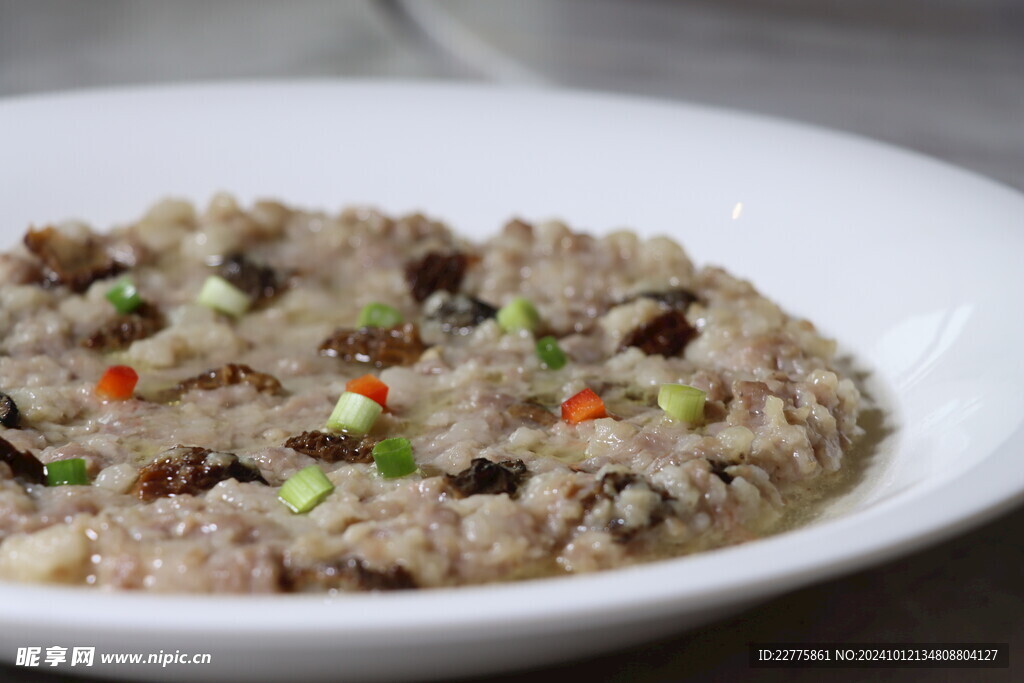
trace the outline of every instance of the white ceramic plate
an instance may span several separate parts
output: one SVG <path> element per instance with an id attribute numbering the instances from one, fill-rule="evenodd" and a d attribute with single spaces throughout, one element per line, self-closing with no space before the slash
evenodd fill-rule
<path id="1" fill-rule="evenodd" d="M 0 657 L 11 660 L 18 645 L 93 645 L 101 652 L 210 652 L 213 664 L 76 669 L 84 673 L 174 679 L 303 680 L 451 676 L 568 659 L 694 625 L 754 600 L 903 553 L 966 528 L 1022 500 L 1024 472 L 1020 462 L 1024 405 L 1019 263 L 1024 250 L 1024 196 L 988 181 L 907 152 L 820 130 L 719 110 L 614 97 L 432 85 L 309 82 L 217 85 L 79 93 L 0 102 L 0 207 L 5 243 L 14 243 L 28 224 L 79 216 L 99 225 L 132 219 L 154 200 L 171 193 L 202 201 L 221 188 L 242 197 L 271 196 L 304 206 L 332 209 L 351 203 L 372 203 L 392 212 L 423 210 L 470 234 L 492 231 L 513 214 L 530 219 L 561 217 L 578 227 L 601 231 L 624 226 L 678 237 L 698 262 L 715 262 L 749 278 L 791 311 L 811 318 L 853 353 L 887 403 L 892 434 L 878 449 L 862 482 L 824 518 L 799 530 L 731 549 L 604 574 L 465 589 L 336 597 L 162 597 L 0 584 Z"/>

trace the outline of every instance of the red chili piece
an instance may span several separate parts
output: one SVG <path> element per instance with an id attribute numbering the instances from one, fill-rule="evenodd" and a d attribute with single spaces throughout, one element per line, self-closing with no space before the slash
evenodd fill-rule
<path id="1" fill-rule="evenodd" d="M 116 365 L 108 368 L 97 383 L 95 389 L 96 396 L 109 400 L 123 400 L 131 397 L 138 381 L 138 375 L 135 370 L 128 366 Z"/>
<path id="2" fill-rule="evenodd" d="M 562 403 L 561 408 L 562 419 L 569 424 L 577 424 L 582 421 L 607 417 L 607 412 L 602 399 L 590 389 L 586 388 Z"/>
<path id="3" fill-rule="evenodd" d="M 346 385 L 346 391 L 357 393 L 373 400 L 383 407 L 386 407 L 386 403 L 389 387 L 372 374 L 367 374 L 349 381 Z"/>

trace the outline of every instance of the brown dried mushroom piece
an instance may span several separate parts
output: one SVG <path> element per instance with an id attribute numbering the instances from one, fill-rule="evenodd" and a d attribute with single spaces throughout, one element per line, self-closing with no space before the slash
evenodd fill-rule
<path id="1" fill-rule="evenodd" d="M 14 399 L 5 393 L 0 392 L 0 425 L 10 428 L 20 428 L 20 413 Z"/>
<path id="2" fill-rule="evenodd" d="M 508 415 L 517 420 L 528 422 L 545 427 L 554 425 L 559 421 L 558 417 L 547 408 L 539 403 L 534 401 L 521 401 L 510 406 L 508 410 Z"/>
<path id="3" fill-rule="evenodd" d="M 243 253 L 233 251 L 216 264 L 218 275 L 256 300 L 272 298 L 282 290 L 283 286 L 276 272 L 272 267 L 258 263 Z"/>
<path id="4" fill-rule="evenodd" d="M 74 292 L 83 292 L 96 280 L 111 276 L 123 270 L 124 266 L 116 262 L 98 237 L 91 235 L 84 242 L 76 240 L 53 227 L 49 226 L 40 230 L 30 228 L 24 238 L 24 244 L 42 263 L 47 280 L 55 284 L 66 285 Z"/>
<path id="5" fill-rule="evenodd" d="M 668 357 L 680 355 L 688 343 L 696 334 L 696 330 L 690 325 L 682 311 L 674 309 L 662 314 L 650 321 L 632 330 L 621 343 L 620 349 L 624 350 L 629 347 L 636 347 L 642 350 L 646 355 L 654 355 L 658 354 Z"/>
<path id="6" fill-rule="evenodd" d="M 603 473 L 597 482 L 596 490 L 582 502 L 586 510 L 594 511 L 602 501 L 611 506 L 604 509 L 600 516 L 604 521 L 604 527 L 618 542 L 628 542 L 641 532 L 659 524 L 672 514 L 670 505 L 672 498 L 667 492 L 653 485 L 644 477 L 632 472 L 613 470 Z M 622 515 L 631 505 L 631 501 L 624 501 L 623 497 L 627 490 L 635 490 L 641 494 L 656 496 L 658 502 L 650 508 L 649 513 L 643 518 L 632 518 L 628 515 Z"/>
<path id="7" fill-rule="evenodd" d="M 731 474 L 726 470 L 733 464 L 731 463 L 709 459 L 708 461 L 711 473 L 718 477 L 726 484 L 729 484 L 736 478 Z"/>
<path id="8" fill-rule="evenodd" d="M 372 441 L 345 434 L 329 434 L 314 430 L 305 432 L 289 438 L 283 445 L 296 451 L 325 462 L 332 463 L 341 461 L 352 463 L 367 463 L 372 462 L 372 450 L 374 445 Z"/>
<path id="9" fill-rule="evenodd" d="M 647 486 L 646 480 L 641 476 L 635 473 L 616 470 L 614 470 L 603 473 L 598 482 L 598 496 L 610 499 L 614 498 L 628 487 L 635 485 Z"/>
<path id="10" fill-rule="evenodd" d="M 699 301 L 699 297 L 691 291 L 683 288 L 674 288 L 662 291 L 641 292 L 636 297 L 650 299 L 670 308 L 685 312 L 691 303 Z"/>
<path id="11" fill-rule="evenodd" d="M 363 559 L 356 557 L 346 557 L 335 561 L 319 563 L 312 566 L 286 567 L 281 579 L 282 590 L 289 592 L 340 590 L 385 591 L 414 589 L 418 587 L 411 573 L 402 566 L 394 564 L 382 569 L 373 568 Z"/>
<path id="12" fill-rule="evenodd" d="M 440 290 L 456 293 L 460 286 L 471 258 L 462 252 L 445 253 L 437 252 L 430 252 L 420 259 L 407 264 L 405 273 L 413 298 L 420 303 L 433 293 Z"/>
<path id="13" fill-rule="evenodd" d="M 411 322 L 389 328 L 369 327 L 355 329 L 351 328 L 340 328 L 320 345 L 319 350 L 322 355 L 340 358 L 345 361 L 371 364 L 378 368 L 400 365 L 411 365 L 418 360 L 427 347 L 420 338 L 417 326 Z"/>
<path id="14" fill-rule="evenodd" d="M 429 309 L 424 311 L 426 318 L 439 323 L 442 331 L 448 334 L 457 335 L 469 335 L 477 325 L 496 316 L 498 309 L 474 297 L 462 294 L 453 295 L 439 295 L 437 302 L 433 299 L 428 303 Z"/>
<path id="15" fill-rule="evenodd" d="M 279 380 L 269 374 L 258 371 L 247 365 L 230 363 L 218 368 L 212 369 L 193 377 L 183 380 L 177 385 L 160 393 L 159 400 L 168 402 L 180 399 L 182 395 L 193 390 L 212 390 L 227 386 L 242 384 L 248 384 L 259 392 L 271 394 L 283 394 L 283 388 Z"/>
<path id="16" fill-rule="evenodd" d="M 219 452 L 196 446 L 176 446 L 160 455 L 152 462 L 141 469 L 132 493 L 145 502 L 161 497 L 188 494 L 194 495 L 211 488 L 221 481 L 233 478 L 241 482 L 256 482 L 267 484 L 258 468 L 234 454 Z"/>
<path id="17" fill-rule="evenodd" d="M 42 462 L 31 453 L 18 450 L 14 445 L 0 437 L 0 462 L 7 463 L 15 477 L 29 483 L 43 483 L 45 479 L 45 467 Z"/>
<path id="18" fill-rule="evenodd" d="M 117 316 L 80 341 L 81 346 L 103 352 L 108 352 L 127 349 L 134 341 L 150 337 L 165 326 L 165 319 L 161 312 L 153 305 L 144 301 L 136 310 L 130 313 Z"/>
<path id="19" fill-rule="evenodd" d="M 445 475 L 448 483 L 460 497 L 466 497 L 479 494 L 506 494 L 514 496 L 522 482 L 528 474 L 528 470 L 523 460 L 508 460 L 500 462 L 493 462 L 483 458 L 474 458 L 469 467 L 455 475 Z"/>

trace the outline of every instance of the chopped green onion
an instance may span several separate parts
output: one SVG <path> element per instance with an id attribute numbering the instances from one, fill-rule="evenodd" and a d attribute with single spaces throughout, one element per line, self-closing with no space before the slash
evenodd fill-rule
<path id="1" fill-rule="evenodd" d="M 326 427 L 330 430 L 344 432 L 355 435 L 363 435 L 369 432 L 376 420 L 383 410 L 382 406 L 372 399 L 357 393 L 346 391 L 341 394 L 332 413 L 327 422 Z"/>
<path id="2" fill-rule="evenodd" d="M 220 276 L 210 274 L 205 281 L 197 298 L 198 303 L 223 313 L 236 317 L 240 316 L 247 311 L 252 302 L 251 298 L 244 292 Z"/>
<path id="3" fill-rule="evenodd" d="M 323 501 L 336 488 L 317 465 L 311 465 L 290 476 L 280 488 L 278 499 L 297 514 L 305 513 L 311 510 Z"/>
<path id="4" fill-rule="evenodd" d="M 413 455 L 411 443 L 405 438 L 390 438 L 379 442 L 373 447 L 372 455 L 379 473 L 383 478 L 396 478 L 405 476 L 416 471 L 417 467 Z"/>
<path id="5" fill-rule="evenodd" d="M 373 302 L 363 307 L 360 312 L 357 322 L 357 327 L 393 327 L 403 322 L 403 315 L 395 308 L 384 303 Z"/>
<path id="6" fill-rule="evenodd" d="M 119 314 L 125 314 L 130 313 L 136 309 L 141 305 L 142 300 L 134 283 L 128 278 L 123 278 L 107 291 L 105 295 L 107 299 L 114 307 Z"/>
<path id="7" fill-rule="evenodd" d="M 46 478 L 48 486 L 73 485 L 88 485 L 89 481 L 86 472 L 86 461 L 82 458 L 72 458 L 53 462 L 46 465 Z"/>
<path id="8" fill-rule="evenodd" d="M 552 370 L 556 370 L 560 369 L 566 365 L 567 359 L 566 355 L 559 346 L 557 340 L 552 336 L 546 336 L 537 341 L 536 350 L 537 355 L 545 367 Z"/>
<path id="9" fill-rule="evenodd" d="M 496 314 L 497 321 L 502 330 L 509 332 L 523 330 L 534 332 L 540 324 L 540 315 L 532 303 L 524 297 L 517 297 L 500 309 Z"/>
<path id="10" fill-rule="evenodd" d="M 658 404 L 668 415 L 674 419 L 691 423 L 699 421 L 703 417 L 706 393 L 699 389 L 687 385 L 677 384 L 661 384 L 658 396 Z"/>

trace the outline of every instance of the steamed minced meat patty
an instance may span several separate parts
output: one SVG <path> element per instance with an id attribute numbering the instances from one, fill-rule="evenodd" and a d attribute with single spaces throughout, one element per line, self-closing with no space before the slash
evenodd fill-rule
<path id="1" fill-rule="evenodd" d="M 776 529 L 789 507 L 823 489 L 858 435 L 859 392 L 831 363 L 835 344 L 719 268 L 696 269 L 680 246 L 665 237 L 643 240 L 626 231 L 595 238 L 559 224 L 512 221 L 488 240 L 471 243 L 421 214 L 393 219 L 371 210 L 349 209 L 338 215 L 298 211 L 270 201 L 244 209 L 221 195 L 201 214 L 182 201 L 163 201 L 133 225 L 101 233 L 77 223 L 34 228 L 0 262 L 0 578 L 155 591 L 250 592 L 401 589 L 481 583 L 613 568 L 753 539 Z M 362 385 L 387 389 L 384 411 L 363 411 L 367 434 L 328 422 L 349 381 L 367 375 Z M 706 401 L 693 421 L 672 418 L 657 403 L 662 384 L 681 384 L 705 391 Z M 313 464 L 325 475 L 303 513 L 280 501 L 282 483 Z M 373 449 L 388 438 L 408 439 L 415 471 L 382 477 Z M 541 336 L 565 355 L 565 365 L 536 351 Z M 52 462 L 76 459 L 85 465 L 82 480 Z M 381 326 L 358 326 L 359 315 L 369 305 Z M 214 275 L 221 293 L 201 292 Z"/>

